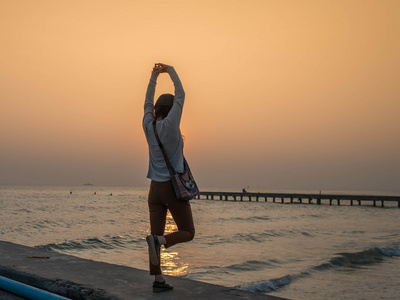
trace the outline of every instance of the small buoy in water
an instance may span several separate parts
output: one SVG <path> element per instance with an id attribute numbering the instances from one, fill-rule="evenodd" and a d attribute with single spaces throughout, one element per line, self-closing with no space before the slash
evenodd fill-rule
<path id="1" fill-rule="evenodd" d="M 96 195 L 96 192 L 94 192 L 94 195 Z"/>
<path id="2" fill-rule="evenodd" d="M 110 193 L 110 196 L 112 196 L 112 193 Z"/>
<path id="3" fill-rule="evenodd" d="M 70 191 L 70 194 L 72 194 L 72 191 Z"/>

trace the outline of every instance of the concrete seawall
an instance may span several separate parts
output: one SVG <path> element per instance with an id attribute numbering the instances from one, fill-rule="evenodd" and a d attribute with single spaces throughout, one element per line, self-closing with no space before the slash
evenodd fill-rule
<path id="1" fill-rule="evenodd" d="M 183 278 L 167 276 L 167 282 L 174 286 L 174 290 L 158 294 L 152 294 L 152 278 L 147 271 L 134 268 L 93 261 L 54 252 L 48 252 L 43 250 L 2 241 L 0 241 L 0 275 L 71 299 L 127 300 L 136 299 L 256 299 L 277 300 L 283 298 L 248 292 L 222 286 L 205 283 Z"/>

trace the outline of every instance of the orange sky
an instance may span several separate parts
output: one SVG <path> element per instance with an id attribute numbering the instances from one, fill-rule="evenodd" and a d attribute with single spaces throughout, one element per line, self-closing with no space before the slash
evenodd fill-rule
<path id="1" fill-rule="evenodd" d="M 182 131 L 186 138 L 185 152 L 200 187 L 260 190 L 355 190 L 400 192 L 400 20 L 400 2 L 396 0 L 290 1 L 251 0 L 247 1 L 222 0 L 218 1 L 22 1 L 0 1 L 0 98 L 2 108 L 0 118 L 0 184 L 81 184 L 87 182 L 97 184 L 147 186 L 147 147 L 141 125 L 144 97 L 153 64 L 157 61 L 173 65 L 180 76 L 186 92 Z M 156 95 L 174 90 L 167 75 L 161 75 Z"/>

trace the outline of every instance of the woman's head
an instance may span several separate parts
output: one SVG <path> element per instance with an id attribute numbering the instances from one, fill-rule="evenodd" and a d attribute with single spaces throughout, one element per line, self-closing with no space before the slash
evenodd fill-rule
<path id="1" fill-rule="evenodd" d="M 162 94 L 158 99 L 155 105 L 154 110 L 154 114 L 153 112 L 155 119 L 163 118 L 161 119 L 163 119 L 167 116 L 173 105 L 174 99 L 174 95 L 170 94 Z"/>

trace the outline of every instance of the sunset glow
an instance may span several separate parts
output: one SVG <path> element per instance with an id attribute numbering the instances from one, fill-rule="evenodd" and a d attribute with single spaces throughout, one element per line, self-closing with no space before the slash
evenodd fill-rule
<path id="1" fill-rule="evenodd" d="M 200 187 L 241 189 L 249 185 L 250 191 L 289 189 L 363 190 L 400 192 L 400 83 L 400 2 L 396 0 L 364 1 L 235 1 L 231 0 L 217 1 L 17 1 L 3 1 L 0 5 L 0 91 L 2 108 L 0 118 L 0 184 L 83 184 L 148 186 L 146 176 L 148 160 L 147 146 L 141 125 L 145 92 L 154 62 L 161 62 L 173 65 L 181 78 L 186 94 L 186 99 L 181 127 L 185 140 L 185 153 Z M 167 75 L 160 75 L 155 96 L 173 91 L 173 86 Z"/>

